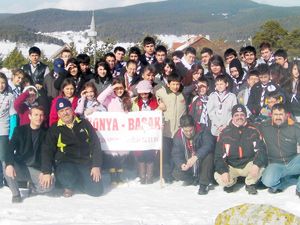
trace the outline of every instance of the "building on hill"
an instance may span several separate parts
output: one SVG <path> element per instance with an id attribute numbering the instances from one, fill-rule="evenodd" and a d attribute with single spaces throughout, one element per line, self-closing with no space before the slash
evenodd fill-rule
<path id="1" fill-rule="evenodd" d="M 49 57 L 49 60 L 53 60 L 60 57 L 61 52 L 66 49 L 71 50 L 71 46 L 67 43 L 66 43 L 62 46 Z"/>
<path id="2" fill-rule="evenodd" d="M 204 36 L 200 35 L 196 36 L 193 36 L 189 37 L 186 41 L 182 42 L 173 42 L 171 49 L 171 51 L 174 51 L 179 50 L 183 51 L 188 47 L 192 47 L 196 49 L 199 54 L 200 52 L 203 47 L 207 47 L 212 49 L 214 52 L 214 53 L 218 54 L 222 56 L 225 50 L 230 47 L 228 43 L 227 45 L 224 41 L 218 41 L 220 40 L 214 41 L 210 40 L 209 35 Z"/>

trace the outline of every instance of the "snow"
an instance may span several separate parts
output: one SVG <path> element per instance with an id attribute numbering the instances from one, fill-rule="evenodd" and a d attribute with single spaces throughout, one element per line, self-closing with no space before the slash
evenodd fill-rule
<path id="1" fill-rule="evenodd" d="M 87 35 L 88 30 L 83 31 L 77 31 L 79 32 L 71 31 L 55 32 L 43 33 L 39 32 L 39 34 L 60 39 L 66 43 L 74 42 L 76 49 L 78 53 L 82 53 L 87 45 L 89 41 L 89 37 Z M 21 50 L 22 54 L 26 57 L 28 56 L 28 49 L 32 46 L 24 43 L 19 43 L 11 42 L 7 40 L 0 40 L 0 58 L 6 58 L 9 53 L 17 46 L 19 50 Z M 174 41 L 179 42 L 183 42 L 195 35 L 185 35 L 179 36 L 173 35 L 157 34 L 156 36 L 165 43 L 166 43 L 169 49 Z M 61 46 L 54 44 L 50 44 L 38 42 L 33 44 L 40 48 L 47 58 L 51 57 Z M 135 45 L 135 43 L 125 42 L 120 42 L 115 45 L 121 46 L 126 49 Z M 97 42 L 97 46 L 101 46 L 103 43 L 103 41 L 99 40 Z"/>
<path id="2" fill-rule="evenodd" d="M 181 182 L 175 182 L 170 185 L 165 185 L 161 189 L 159 181 L 150 185 L 140 185 L 137 179 L 133 179 L 122 185 L 115 188 L 110 188 L 108 174 L 104 174 L 103 179 L 105 186 L 105 194 L 99 198 L 92 197 L 82 194 L 76 194 L 71 198 L 40 196 L 25 198 L 22 204 L 11 204 L 11 193 L 7 187 L 0 190 L 1 205 L 0 208 L 0 225 L 62 225 L 75 224 L 77 225 L 90 224 L 134 225 L 206 225 L 213 224 L 216 217 L 219 213 L 228 208 L 245 203 L 270 204 L 288 211 L 300 217 L 299 199 L 295 194 L 295 186 L 290 187 L 282 193 L 276 194 L 270 194 L 265 190 L 259 190 L 258 194 L 254 196 L 250 196 L 242 187 L 238 192 L 229 194 L 224 192 L 221 187 L 215 187 L 215 190 L 209 191 L 208 195 L 201 196 L 197 194 L 198 187 L 192 186 L 183 187 Z M 22 193 L 26 194 L 25 189 Z"/>

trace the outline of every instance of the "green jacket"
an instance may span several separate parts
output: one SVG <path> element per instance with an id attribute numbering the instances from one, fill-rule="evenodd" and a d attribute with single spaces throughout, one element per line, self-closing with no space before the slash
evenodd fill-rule
<path id="1" fill-rule="evenodd" d="M 163 113 L 164 121 L 163 136 L 166 137 L 173 138 L 179 127 L 179 121 L 182 115 L 186 114 L 186 107 L 185 100 L 183 94 L 179 92 L 175 93 L 171 92 L 169 88 L 168 88 L 163 87 L 156 91 L 156 97 L 159 102 L 163 102 L 165 104 L 166 108 L 166 109 Z"/>
<path id="2" fill-rule="evenodd" d="M 260 126 L 261 131 L 266 145 L 267 154 L 269 163 L 279 163 L 286 164 L 290 162 L 297 154 L 297 143 L 300 143 L 300 128 L 299 124 L 295 122 L 290 119 L 286 122 L 279 126 L 273 124 L 271 120 L 264 121 Z"/>

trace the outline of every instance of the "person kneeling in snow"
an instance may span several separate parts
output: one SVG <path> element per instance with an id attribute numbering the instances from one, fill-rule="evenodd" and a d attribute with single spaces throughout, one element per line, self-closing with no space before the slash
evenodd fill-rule
<path id="1" fill-rule="evenodd" d="M 71 197 L 75 189 L 77 189 L 89 195 L 97 197 L 103 193 L 103 185 L 101 179 L 102 151 L 101 152 L 100 142 L 95 130 L 87 120 L 76 117 L 72 108 L 71 102 L 64 98 L 58 98 L 56 105 L 56 109 L 58 113 L 59 120 L 49 128 L 42 152 L 42 171 L 44 175 L 42 177 L 42 183 L 45 188 L 49 187 L 51 183 L 51 177 L 52 169 L 54 166 L 56 179 L 61 185 L 64 190 L 63 197 Z M 55 160 L 55 165 L 52 164 Z"/>
<path id="2" fill-rule="evenodd" d="M 172 158 L 175 164 L 172 174 L 176 180 L 184 180 L 184 185 L 199 184 L 200 185 L 198 193 L 199 195 L 203 195 L 208 193 L 208 185 L 212 183 L 213 179 L 213 153 L 215 145 L 215 141 L 209 130 L 206 128 L 201 129 L 199 124 L 195 125 L 193 117 L 189 115 L 185 115 L 180 118 L 180 127 L 173 139 Z"/>
<path id="3" fill-rule="evenodd" d="M 260 179 L 263 169 L 266 165 L 266 158 L 265 147 L 260 133 L 256 127 L 247 122 L 246 117 L 247 114 L 246 109 L 242 104 L 238 104 L 232 107 L 232 119 L 230 123 L 221 133 L 217 141 L 215 153 L 215 172 L 214 176 L 217 182 L 222 186 L 227 193 L 233 192 L 237 190 L 234 186 L 236 183 L 238 177 L 245 177 L 246 191 L 250 194 L 257 194 L 256 183 Z"/>
<path id="4" fill-rule="evenodd" d="M 46 193 L 51 191 L 54 187 L 53 182 L 48 187 L 44 188 L 39 181 L 40 177 L 43 175 L 41 171 L 41 159 L 42 143 L 46 135 L 46 130 L 42 128 L 42 126 L 44 119 L 44 111 L 43 107 L 39 106 L 33 106 L 29 111 L 29 117 L 30 123 L 26 125 L 21 126 L 14 130 L 12 138 L 10 142 L 10 147 L 6 154 L 6 158 L 5 162 L 6 166 L 5 173 L 6 171 L 5 178 L 13 196 L 12 198 L 12 202 L 15 203 L 21 202 L 22 200 L 19 189 L 18 181 L 29 181 L 31 185 L 29 186 L 31 194 L 35 193 L 40 194 Z M 53 177 L 50 176 L 51 182 Z"/>

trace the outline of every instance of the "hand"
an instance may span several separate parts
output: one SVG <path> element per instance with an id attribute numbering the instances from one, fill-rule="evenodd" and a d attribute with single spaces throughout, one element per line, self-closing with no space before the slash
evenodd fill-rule
<path id="1" fill-rule="evenodd" d="M 229 173 L 224 173 L 221 175 L 221 179 L 222 181 L 225 185 L 225 186 L 229 183 L 230 179 Z"/>
<path id="2" fill-rule="evenodd" d="M 35 86 L 37 89 L 38 90 L 42 89 L 43 86 L 40 84 L 35 84 Z"/>
<path id="3" fill-rule="evenodd" d="M 220 132 L 222 132 L 225 127 L 226 126 L 222 125 L 220 126 L 216 129 Z"/>
<path id="4" fill-rule="evenodd" d="M 256 165 L 254 163 L 250 169 L 249 174 L 252 178 L 257 178 L 259 175 L 260 168 Z"/>
<path id="5" fill-rule="evenodd" d="M 99 182 L 101 178 L 101 172 L 99 167 L 93 167 L 91 170 L 90 177 L 91 175 L 94 182 Z"/>
<path id="6" fill-rule="evenodd" d="M 39 176 L 39 180 L 40 184 L 42 187 L 42 188 L 46 189 L 50 188 L 50 187 L 52 184 L 53 180 L 51 174 L 40 174 Z"/>
<path id="7" fill-rule="evenodd" d="M 192 156 L 192 157 L 188 159 L 187 164 L 188 167 L 192 167 L 196 162 L 198 159 L 198 157 L 196 156 Z"/>
<path id="8" fill-rule="evenodd" d="M 183 171 L 187 171 L 189 168 L 186 164 L 182 164 L 181 167 L 182 172 Z"/>
<path id="9" fill-rule="evenodd" d="M 5 170 L 6 175 L 11 178 L 14 179 L 15 179 L 16 175 L 16 173 L 14 167 L 12 165 L 8 165 Z"/>
<path id="10" fill-rule="evenodd" d="M 162 111 L 166 111 L 166 109 L 167 109 L 165 104 L 163 102 L 159 102 L 158 108 Z"/>
<path id="11" fill-rule="evenodd" d="M 87 90 L 83 90 L 81 93 L 81 97 L 86 97 Z"/>

